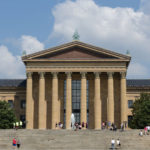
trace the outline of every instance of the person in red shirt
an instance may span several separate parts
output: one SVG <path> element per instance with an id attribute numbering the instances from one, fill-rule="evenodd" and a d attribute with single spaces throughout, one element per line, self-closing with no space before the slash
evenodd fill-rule
<path id="1" fill-rule="evenodd" d="M 13 148 L 15 149 L 17 141 L 16 142 L 16 138 L 13 138 Z"/>

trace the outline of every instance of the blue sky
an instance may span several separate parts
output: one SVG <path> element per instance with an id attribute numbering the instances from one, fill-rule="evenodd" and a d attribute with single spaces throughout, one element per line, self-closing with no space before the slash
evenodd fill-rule
<path id="1" fill-rule="evenodd" d="M 35 52 L 53 46 L 72 41 L 72 34 L 77 29 L 80 35 L 80 40 L 87 43 L 113 50 L 117 52 L 125 54 L 127 50 L 129 50 L 133 59 L 129 68 L 128 74 L 128 78 L 150 78 L 149 60 L 148 56 L 150 53 L 150 45 L 149 47 L 150 33 L 149 29 L 150 21 L 150 14 L 149 9 L 150 4 L 149 0 L 43 0 L 5 0 L 0 1 L 0 57 L 5 57 L 0 62 L 0 78 L 25 78 L 25 70 L 24 66 L 21 62 L 20 57 L 22 55 L 22 51 L 25 50 L 29 53 Z M 10 68 L 9 72 L 6 68 Z"/>

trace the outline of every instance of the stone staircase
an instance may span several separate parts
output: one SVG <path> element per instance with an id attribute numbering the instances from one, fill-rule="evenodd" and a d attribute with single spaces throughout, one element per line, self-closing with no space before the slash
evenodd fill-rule
<path id="1" fill-rule="evenodd" d="M 138 132 L 139 134 L 139 130 L 130 130 L 123 132 L 118 131 L 116 132 L 105 130 L 100 131 L 98 130 L 82 130 L 78 131 L 66 130 L 17 130 L 0 130 L 0 150 L 12 150 L 12 140 L 15 136 L 19 138 L 21 142 L 21 146 L 20 150 L 109 150 L 111 145 L 110 143 L 112 138 L 116 139 L 119 138 L 121 142 L 121 146 L 120 150 L 150 150 L 150 135 L 139 137 Z"/>

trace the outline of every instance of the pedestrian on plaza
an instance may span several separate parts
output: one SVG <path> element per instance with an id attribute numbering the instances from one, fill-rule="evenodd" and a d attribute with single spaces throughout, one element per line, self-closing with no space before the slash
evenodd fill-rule
<path id="1" fill-rule="evenodd" d="M 16 127 L 15 121 L 13 124 L 13 129 L 17 128 Z"/>
<path id="2" fill-rule="evenodd" d="M 16 122 L 16 131 L 19 127 L 19 122 Z"/>
<path id="3" fill-rule="evenodd" d="M 147 135 L 148 132 L 146 131 L 148 131 L 147 126 L 144 128 L 144 135 Z"/>
<path id="4" fill-rule="evenodd" d="M 115 149 L 115 139 L 112 138 L 111 143 L 111 149 Z"/>
<path id="5" fill-rule="evenodd" d="M 19 126 L 21 129 L 23 124 L 22 121 L 19 122 Z"/>
<path id="6" fill-rule="evenodd" d="M 124 125 L 125 124 L 121 123 L 121 131 L 124 131 Z"/>
<path id="7" fill-rule="evenodd" d="M 13 149 L 16 149 L 16 142 L 17 144 L 16 138 L 13 138 L 12 145 L 13 145 Z"/>
<path id="8" fill-rule="evenodd" d="M 17 139 L 17 148 L 19 149 L 21 145 L 21 143 L 19 139 Z"/>
<path id="9" fill-rule="evenodd" d="M 120 149 L 121 145 L 119 137 L 116 142 L 117 143 L 117 147 L 119 147 Z"/>
<path id="10" fill-rule="evenodd" d="M 139 135 L 141 138 L 143 135 L 143 133 L 141 129 Z"/>

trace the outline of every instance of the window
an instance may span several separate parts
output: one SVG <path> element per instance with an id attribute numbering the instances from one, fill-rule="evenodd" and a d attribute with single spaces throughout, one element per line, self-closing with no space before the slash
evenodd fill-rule
<path id="1" fill-rule="evenodd" d="M 128 100 L 128 108 L 132 108 L 133 104 L 133 100 Z"/>
<path id="2" fill-rule="evenodd" d="M 134 117 L 130 115 L 129 117 L 128 115 L 128 126 L 131 127 L 131 122 L 133 118 Z"/>
<path id="3" fill-rule="evenodd" d="M 20 119 L 23 123 L 26 119 L 25 118 L 25 115 L 20 115 Z"/>
<path id="4" fill-rule="evenodd" d="M 22 127 L 25 128 L 26 126 L 26 116 L 24 115 L 20 115 L 20 121 L 22 121 L 23 125 Z"/>
<path id="5" fill-rule="evenodd" d="M 24 109 L 26 108 L 26 101 L 25 100 L 21 100 L 21 108 Z"/>
<path id="6" fill-rule="evenodd" d="M 10 108 L 13 108 L 14 107 L 13 102 L 13 100 L 8 100 L 8 102 L 10 106 Z"/>

